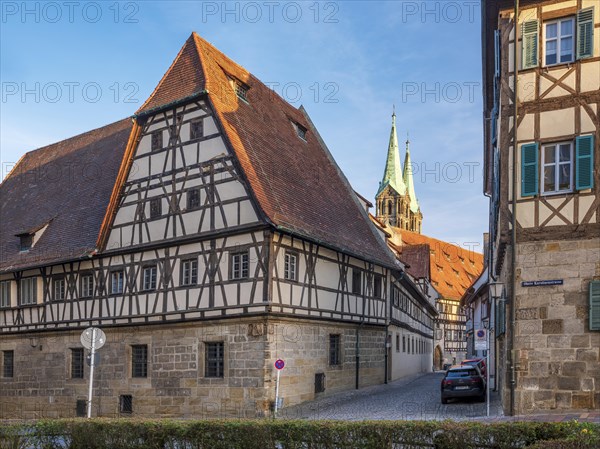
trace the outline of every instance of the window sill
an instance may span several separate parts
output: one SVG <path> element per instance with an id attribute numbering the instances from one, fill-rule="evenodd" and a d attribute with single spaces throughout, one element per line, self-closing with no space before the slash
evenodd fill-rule
<path id="1" fill-rule="evenodd" d="M 540 194 L 540 197 L 566 197 L 575 193 L 578 193 L 575 191 L 560 191 L 556 192 L 545 192 Z"/>
<path id="2" fill-rule="evenodd" d="M 576 64 L 577 60 L 573 61 L 567 62 L 562 62 L 554 64 L 548 65 L 542 65 L 541 68 L 545 70 L 550 70 L 558 68 L 566 68 L 564 67 L 570 68 L 570 66 L 572 66 Z"/>

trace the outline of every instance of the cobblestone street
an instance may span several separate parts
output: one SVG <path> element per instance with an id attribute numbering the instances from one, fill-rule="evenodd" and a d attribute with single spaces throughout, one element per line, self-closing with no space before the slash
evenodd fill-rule
<path id="1" fill-rule="evenodd" d="M 438 372 L 423 375 L 409 379 L 403 379 L 384 385 L 379 385 L 351 391 L 335 394 L 296 406 L 283 409 L 279 416 L 283 418 L 353 420 L 442 420 L 446 419 L 461 420 L 481 419 L 486 417 L 486 404 L 479 402 L 474 398 L 452 401 L 445 405 L 441 405 L 440 390 L 440 384 L 444 373 Z M 498 395 L 491 391 L 490 417 L 498 417 L 502 415 L 502 411 Z"/>

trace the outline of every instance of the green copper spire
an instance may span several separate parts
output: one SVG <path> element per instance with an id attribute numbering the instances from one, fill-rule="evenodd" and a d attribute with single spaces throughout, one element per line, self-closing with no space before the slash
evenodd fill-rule
<path id="1" fill-rule="evenodd" d="M 409 149 L 410 142 L 407 136 L 406 147 L 406 152 L 404 164 L 403 177 L 403 181 L 410 197 L 410 209 L 413 213 L 417 213 L 419 210 L 419 206 L 414 187 L 413 173 L 410 154 L 410 147 Z"/>
<path id="2" fill-rule="evenodd" d="M 383 178 L 378 191 L 377 194 L 381 193 L 388 184 L 400 195 L 404 195 L 406 191 L 406 187 L 401 176 L 401 168 L 399 155 L 398 140 L 396 130 L 396 116 L 394 111 L 392 115 L 392 126 L 390 135 L 386 165 Z"/>

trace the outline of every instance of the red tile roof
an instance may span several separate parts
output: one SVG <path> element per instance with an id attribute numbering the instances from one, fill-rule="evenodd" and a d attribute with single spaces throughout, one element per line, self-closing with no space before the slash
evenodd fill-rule
<path id="1" fill-rule="evenodd" d="M 23 157 L 0 185 L 0 239 L 1 245 L 0 270 L 7 271 L 26 266 L 42 265 L 61 260 L 78 258 L 95 249 L 96 241 L 100 227 L 120 165 L 132 125 L 131 119 L 125 119 L 114 123 L 30 152 Z M 34 246 L 28 252 L 20 252 L 20 240 L 16 235 L 24 232 L 41 229 L 50 223 Z"/>
<path id="2" fill-rule="evenodd" d="M 483 269 L 483 255 L 479 253 L 430 237 L 398 228 L 391 228 L 393 232 L 399 234 L 402 240 L 402 251 L 415 245 L 429 245 L 430 253 L 429 261 L 432 284 L 442 297 L 449 299 L 459 300 L 472 283 L 481 273 Z"/>
<path id="3" fill-rule="evenodd" d="M 407 272 L 416 279 L 429 279 L 430 275 L 430 248 L 428 244 L 419 244 L 417 245 L 407 245 L 398 248 L 399 253 L 398 256 L 400 260 L 408 265 Z"/>

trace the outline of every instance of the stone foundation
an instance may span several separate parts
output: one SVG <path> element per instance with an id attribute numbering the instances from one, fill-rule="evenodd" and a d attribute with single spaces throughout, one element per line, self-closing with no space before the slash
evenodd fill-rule
<path id="1" fill-rule="evenodd" d="M 132 395 L 133 416 L 154 417 L 202 418 L 226 416 L 252 418 L 269 414 L 275 397 L 275 359 L 282 358 L 287 365 L 281 373 L 280 396 L 284 397 L 284 407 L 315 398 L 315 373 L 325 373 L 325 394 L 354 388 L 356 376 L 356 337 L 358 331 L 360 360 L 359 379 L 360 387 L 384 382 L 385 328 L 306 320 L 268 319 L 254 319 L 151 325 L 122 328 L 104 328 L 107 338 L 105 346 L 99 350 L 100 364 L 95 368 L 94 383 L 93 416 L 120 417 L 120 395 Z M 0 351 L 14 350 L 14 378 L 0 378 L 0 419 L 23 419 L 71 417 L 76 416 L 76 401 L 88 399 L 89 366 L 85 365 L 83 379 L 71 379 L 71 348 L 80 348 L 80 331 L 66 332 L 2 336 Z M 205 342 L 224 342 L 224 378 L 205 378 Z M 147 378 L 132 378 L 131 345 L 145 344 L 148 348 Z M 329 366 L 329 334 L 339 334 L 341 339 L 341 363 L 337 366 Z"/>

